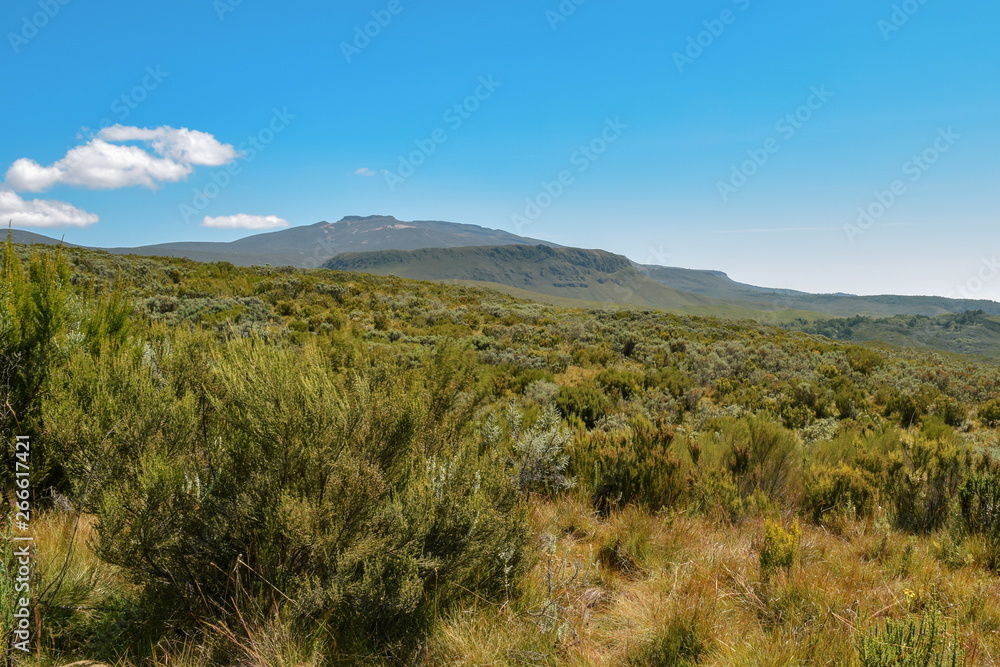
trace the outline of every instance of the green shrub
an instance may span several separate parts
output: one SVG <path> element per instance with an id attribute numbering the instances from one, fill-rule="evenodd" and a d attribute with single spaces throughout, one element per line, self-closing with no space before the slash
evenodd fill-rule
<path id="1" fill-rule="evenodd" d="M 728 468 L 736 481 L 744 498 L 759 490 L 773 500 L 783 503 L 794 503 L 798 498 L 801 469 L 801 457 L 800 446 L 794 433 L 764 417 L 755 416 L 739 421 L 730 421 L 723 428 L 720 439 L 728 451 L 727 456 Z"/>
<path id="2" fill-rule="evenodd" d="M 993 428 L 1000 425 L 1000 399 L 994 399 L 987 402 L 980 407 L 978 411 L 978 418 L 987 426 Z"/>
<path id="3" fill-rule="evenodd" d="M 832 512 L 849 512 L 861 517 L 869 517 L 875 509 L 877 493 L 871 473 L 853 467 L 844 463 L 834 466 L 817 466 L 810 470 L 806 480 L 804 508 L 811 514 L 814 521 L 820 523 L 826 514 Z"/>
<path id="4" fill-rule="evenodd" d="M 801 537 L 801 528 L 796 520 L 790 530 L 786 530 L 779 521 L 769 519 L 765 521 L 765 530 L 759 558 L 761 568 L 766 574 L 778 568 L 790 569 L 798 558 L 799 548 Z"/>
<path id="5" fill-rule="evenodd" d="M 634 375 L 626 371 L 610 368 L 603 371 L 597 375 L 596 380 L 603 389 L 606 394 L 617 396 L 625 400 L 630 398 L 641 390 L 640 380 Z"/>
<path id="6" fill-rule="evenodd" d="M 883 366 L 886 362 L 885 358 L 877 352 L 868 348 L 857 347 L 855 346 L 847 349 L 846 354 L 848 362 L 852 370 L 865 375 L 869 375 L 875 370 Z"/>
<path id="7" fill-rule="evenodd" d="M 574 444 L 572 450 L 572 469 L 591 491 L 594 504 L 602 512 L 636 503 L 653 510 L 674 505 L 681 499 L 687 488 L 683 473 L 683 462 L 672 446 L 673 431 L 665 425 L 659 427 L 643 417 L 633 417 L 622 427 L 607 431 L 600 429 L 581 435 Z"/>
<path id="8" fill-rule="evenodd" d="M 928 440 L 922 436 L 903 439 L 903 450 L 890 453 L 888 472 L 888 491 L 894 503 L 896 524 L 901 528 L 914 532 L 923 533 L 930 532 L 944 525 L 968 464 L 968 453 L 963 446 L 950 439 Z"/>
<path id="9" fill-rule="evenodd" d="M 566 472 L 569 462 L 568 448 L 573 436 L 563 425 L 559 413 L 553 405 L 549 404 L 543 408 L 541 415 L 532 424 L 525 424 L 524 415 L 512 404 L 506 412 L 505 419 L 508 429 L 506 433 L 501 428 L 495 415 L 491 415 L 486 427 L 486 447 L 494 449 L 503 449 L 506 438 L 514 441 L 510 448 L 514 451 L 509 463 L 512 469 L 515 483 L 521 491 L 548 494 L 553 494 L 572 487 L 576 483 Z"/>
<path id="10" fill-rule="evenodd" d="M 957 640 L 951 638 L 945 633 L 940 613 L 924 614 L 918 618 L 890 619 L 880 626 L 858 635 L 856 645 L 862 667 L 958 667 L 964 664 L 964 654 Z"/>
<path id="11" fill-rule="evenodd" d="M 609 401 L 603 392 L 593 385 L 583 385 L 581 386 L 564 386 L 560 388 L 556 401 L 558 408 L 566 419 L 578 418 L 589 428 L 593 428 L 597 421 L 608 414 L 611 406 Z"/>
<path id="12" fill-rule="evenodd" d="M 435 616 L 473 592 L 486 600 L 505 595 L 519 574 L 527 539 L 525 514 L 502 452 L 482 447 L 476 438 L 469 362 L 456 354 L 445 355 L 412 372 L 398 371 L 384 364 L 362 364 L 347 376 L 336 377 L 315 349 L 281 350 L 252 339 L 234 341 L 188 371 L 167 352 L 155 367 L 134 353 L 101 362 L 88 373 L 64 377 L 57 408 L 69 454 L 81 465 L 105 472 L 90 476 L 93 487 L 87 501 L 99 517 L 96 551 L 103 559 L 126 570 L 175 624 L 200 619 L 236 618 L 242 600 L 249 598 L 259 607 L 287 606 L 298 623 L 323 623 L 344 649 L 404 654 L 414 647 Z M 184 393 L 184 373 L 203 376 Z"/>

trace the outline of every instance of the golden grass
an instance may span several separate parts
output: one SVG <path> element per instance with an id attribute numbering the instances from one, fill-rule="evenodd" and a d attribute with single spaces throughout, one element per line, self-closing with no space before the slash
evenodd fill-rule
<path id="1" fill-rule="evenodd" d="M 427 664 L 507 665 L 526 664 L 606 665 L 658 663 L 656 647 L 670 645 L 671 638 L 698 656 L 698 665 L 855 665 L 855 637 L 881 620 L 939 610 L 956 629 L 966 652 L 966 665 L 994 665 L 1000 662 L 1000 580 L 983 567 L 982 547 L 974 539 L 957 548 L 949 548 L 947 533 L 919 539 L 899 532 L 880 521 L 856 522 L 833 531 L 805 523 L 799 557 L 793 568 L 764 575 L 759 564 L 764 518 L 731 525 L 682 514 L 655 516 L 634 508 L 599 519 L 583 499 L 566 496 L 551 501 L 535 500 L 532 519 L 539 538 L 539 559 L 522 587 L 524 597 L 501 608 L 471 608 L 442 621 L 433 635 Z"/>
<path id="2" fill-rule="evenodd" d="M 733 525 L 685 514 L 654 515 L 634 507 L 600 518 L 585 499 L 569 493 L 554 500 L 532 500 L 532 521 L 539 540 L 534 567 L 520 586 L 521 596 L 500 605 L 477 600 L 439 620 L 427 643 L 424 665 L 629 665 L 694 664 L 716 666 L 856 665 L 855 638 L 881 620 L 938 611 L 948 619 L 966 651 L 966 665 L 1000 665 L 1000 578 L 985 569 L 985 545 L 973 538 L 956 545 L 946 532 L 920 539 L 895 530 L 883 521 L 840 523 L 835 531 L 804 523 L 798 559 L 790 569 L 763 574 L 759 563 L 764 517 Z M 113 568 L 102 563 L 86 546 L 94 521 L 54 511 L 39 516 L 34 524 L 42 582 L 63 581 L 51 604 L 79 607 L 74 613 L 86 616 L 90 607 L 129 590 Z M 328 664 L 326 648 L 298 638 L 276 612 L 268 619 L 253 619 L 246 628 L 211 627 L 198 643 L 160 647 L 152 664 L 207 667 L 221 650 L 240 664 L 257 667 Z M 677 649 L 699 662 L 662 662 Z M 88 656 L 65 656 L 59 664 Z"/>

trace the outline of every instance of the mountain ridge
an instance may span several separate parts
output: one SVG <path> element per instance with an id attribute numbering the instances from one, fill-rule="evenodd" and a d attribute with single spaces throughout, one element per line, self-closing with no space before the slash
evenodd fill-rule
<path id="1" fill-rule="evenodd" d="M 313 224 L 254 234 L 229 242 L 178 242 L 135 247 L 94 248 L 116 254 L 182 257 L 203 262 L 225 261 L 238 265 L 263 265 L 319 268 L 340 257 L 332 266 L 393 272 L 398 275 L 427 280 L 488 283 L 556 299 L 674 309 L 683 308 L 725 316 L 746 316 L 769 320 L 785 320 L 795 317 L 854 317 L 934 316 L 978 310 L 993 316 L 1000 315 L 1000 303 L 987 300 L 954 299 L 932 296 L 813 294 L 790 289 L 761 287 L 733 281 L 724 271 L 643 265 L 606 251 L 570 248 L 564 253 L 546 253 L 538 248 L 566 249 L 558 244 L 470 224 L 439 221 L 402 221 L 390 215 L 347 215 L 334 224 L 324 220 Z M 55 245 L 62 242 L 32 232 L 12 230 L 15 242 Z M 451 250 L 462 248 L 481 249 L 447 256 L 432 252 L 398 254 L 412 251 Z M 373 253 L 392 253 L 380 258 L 355 256 Z M 612 262 L 613 270 L 598 269 L 599 263 Z M 485 252 L 482 248 L 508 248 L 507 254 L 497 251 Z M 535 250 L 511 253 L 510 247 L 531 248 Z M 469 262 L 481 262 L 479 267 L 470 267 Z"/>

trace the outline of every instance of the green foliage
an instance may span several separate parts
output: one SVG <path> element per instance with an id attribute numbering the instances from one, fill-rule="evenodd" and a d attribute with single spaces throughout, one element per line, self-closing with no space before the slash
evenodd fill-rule
<path id="1" fill-rule="evenodd" d="M 765 531 L 759 557 L 761 569 L 766 573 L 779 568 L 788 569 L 792 567 L 798 558 L 800 542 L 802 533 L 800 526 L 796 520 L 790 529 L 785 529 L 781 523 L 767 518 L 765 522 Z"/>
<path id="2" fill-rule="evenodd" d="M 604 512 L 636 503 L 653 510 L 676 505 L 686 491 L 682 460 L 673 447 L 673 430 L 666 424 L 658 425 L 642 417 L 633 417 L 620 427 L 596 430 L 579 436 L 572 449 L 572 468 L 590 491 L 595 507 Z"/>
<path id="3" fill-rule="evenodd" d="M 593 385 L 588 384 L 580 386 L 562 386 L 556 399 L 557 406 L 566 419 L 579 418 L 588 428 L 592 428 L 601 418 L 607 415 L 611 407 L 610 402 L 603 392 Z"/>
<path id="4" fill-rule="evenodd" d="M 1000 425 L 1000 399 L 993 399 L 983 404 L 978 411 L 978 417 L 984 424 L 992 428 Z"/>
<path id="5" fill-rule="evenodd" d="M 800 446 L 794 434 L 765 417 L 752 417 L 740 421 L 728 420 L 721 422 L 715 438 L 725 452 L 727 466 L 745 499 L 758 490 L 777 502 L 794 501 L 797 497 L 801 480 L 801 457 Z"/>
<path id="6" fill-rule="evenodd" d="M 582 495 L 621 528 L 597 543 L 593 557 L 628 578 L 656 564 L 650 511 L 701 513 L 726 523 L 799 510 L 827 528 L 888 525 L 919 533 L 949 528 L 961 562 L 998 564 L 996 466 L 975 450 L 995 446 L 1000 387 L 995 365 L 916 352 L 841 345 L 760 325 L 646 311 L 564 310 L 475 289 L 336 272 L 203 264 L 168 258 L 126 258 L 77 249 L 33 253 L 7 245 L 0 290 L 0 408 L 6 435 L 19 425 L 33 435 L 35 485 L 51 485 L 98 516 L 96 552 L 130 578 L 136 595 L 116 597 L 98 610 L 49 612 L 49 619 L 88 618 L 46 638 L 86 638 L 86 658 L 138 660 L 168 634 L 200 640 L 206 627 L 233 629 L 213 664 L 245 664 L 249 648 L 272 626 L 242 627 L 240 615 L 268 618 L 281 606 L 278 640 L 313 647 L 332 662 L 407 663 L 435 620 L 502 599 L 499 609 L 514 609 L 529 553 L 527 492 L 553 496 L 577 481 Z M 631 664 L 691 664 L 706 657 L 710 632 L 684 615 L 628 647 Z M 798 555 L 797 530 L 766 525 L 760 555 L 765 574 L 791 565 Z M 920 563 L 922 549 L 895 547 L 888 527 L 882 545 L 863 550 L 903 571 Z M 782 619 L 809 619 L 815 604 L 801 588 L 772 604 Z"/>
<path id="7" fill-rule="evenodd" d="M 853 371 L 866 375 L 870 375 L 877 369 L 883 366 L 886 362 L 885 358 L 877 352 L 869 348 L 853 346 L 846 350 L 847 361 Z"/>
<path id="8" fill-rule="evenodd" d="M 508 432 L 503 434 L 495 415 L 491 415 L 486 427 L 486 447 L 499 450 L 505 439 L 513 440 L 513 454 L 510 460 L 516 486 L 522 491 L 546 494 L 553 494 L 572 487 L 576 482 L 566 473 L 569 462 L 567 448 L 572 439 L 570 432 L 563 426 L 561 418 L 555 407 L 550 404 L 544 407 L 540 416 L 532 424 L 527 424 L 524 415 L 512 404 L 505 413 Z"/>
<path id="9" fill-rule="evenodd" d="M 616 396 L 626 400 L 630 399 L 633 395 L 638 393 L 641 388 L 641 383 L 640 379 L 631 373 L 613 368 L 602 371 L 596 378 L 598 383 L 603 389 L 606 394 Z"/>
<path id="10" fill-rule="evenodd" d="M 240 594 L 263 606 L 290 603 L 298 621 L 321 619 L 340 640 L 361 650 L 408 651 L 435 615 L 472 591 L 488 599 L 505 594 L 521 566 L 526 536 L 523 511 L 500 452 L 480 449 L 473 434 L 467 362 L 453 353 L 432 361 L 419 376 L 374 363 L 338 378 L 315 351 L 282 351 L 254 339 L 232 342 L 190 368 L 169 354 L 154 366 L 132 350 L 118 359 L 102 359 L 86 376 L 69 378 L 58 403 L 66 430 L 61 435 L 81 477 L 94 486 L 87 499 L 100 519 L 97 551 L 103 558 L 127 571 L 175 618 L 236 614 Z M 156 375 L 177 372 L 176 386 L 193 388 L 179 395 Z M 118 422 L 102 436 L 107 418 Z"/>
<path id="11" fill-rule="evenodd" d="M 888 473 L 888 491 L 894 505 L 896 523 L 899 527 L 913 532 L 924 533 L 932 531 L 944 525 L 968 465 L 968 451 L 951 438 L 931 440 L 919 435 L 902 440 L 903 449 L 890 453 Z"/>
<path id="12" fill-rule="evenodd" d="M 929 613 L 916 618 L 911 617 L 897 620 L 890 619 L 866 632 L 858 635 L 856 645 L 862 667 L 958 667 L 965 664 L 964 653 L 957 641 L 946 634 L 941 614 Z"/>
<path id="13" fill-rule="evenodd" d="M 873 513 L 877 499 L 874 476 L 870 472 L 853 467 L 845 463 L 834 466 L 816 466 L 808 472 L 805 490 L 804 508 L 811 514 L 814 521 L 820 523 L 826 514 L 832 512 L 846 512 L 861 517 L 868 517 Z"/>

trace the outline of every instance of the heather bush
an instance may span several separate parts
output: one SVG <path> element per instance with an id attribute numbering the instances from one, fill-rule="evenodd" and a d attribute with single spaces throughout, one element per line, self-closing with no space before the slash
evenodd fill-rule
<path id="1" fill-rule="evenodd" d="M 526 537 L 523 510 L 501 453 L 480 446 L 476 436 L 468 361 L 454 353 L 429 361 L 420 372 L 403 372 L 383 363 L 369 363 L 344 376 L 335 376 L 316 350 L 281 350 L 254 339 L 232 342 L 187 369 L 169 353 L 154 365 L 134 348 L 90 365 L 81 357 L 76 366 L 87 371 L 61 377 L 52 415 L 79 483 L 76 490 L 99 516 L 97 553 L 129 573 L 169 621 L 235 616 L 244 597 L 261 607 L 290 604 L 296 623 L 322 623 L 337 640 L 339 650 L 387 652 L 400 657 L 413 648 L 434 617 L 472 591 L 486 599 L 505 595 L 521 570 Z"/>
<path id="2" fill-rule="evenodd" d="M 968 451 L 952 437 L 930 440 L 921 435 L 903 437 L 901 449 L 889 453 L 887 489 L 894 505 L 895 521 L 899 527 L 913 532 L 924 533 L 932 531 L 944 525 L 968 464 Z"/>
<path id="3" fill-rule="evenodd" d="M 816 523 L 820 523 L 825 515 L 832 512 L 846 512 L 862 518 L 871 516 L 876 506 L 878 495 L 873 475 L 867 471 L 853 467 L 845 463 L 834 466 L 817 466 L 809 470 L 806 476 L 804 508 Z"/>
<path id="4" fill-rule="evenodd" d="M 957 640 L 949 636 L 939 613 L 930 613 L 919 616 L 900 619 L 890 619 L 866 632 L 858 634 L 856 642 L 858 654 L 862 667 L 958 667 L 965 664 L 964 654 Z"/>

